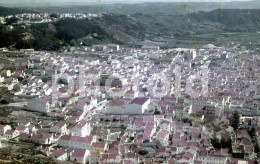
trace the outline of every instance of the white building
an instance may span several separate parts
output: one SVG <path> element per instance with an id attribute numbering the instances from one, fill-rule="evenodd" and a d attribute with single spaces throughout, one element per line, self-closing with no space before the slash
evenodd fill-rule
<path id="1" fill-rule="evenodd" d="M 11 126 L 9 125 L 0 125 L 0 135 L 3 136 L 7 130 L 11 130 Z"/>
<path id="2" fill-rule="evenodd" d="M 92 136 L 81 137 L 77 136 L 65 135 L 61 137 L 60 138 L 58 141 L 58 145 L 66 148 L 79 149 L 84 149 L 91 150 L 91 146 L 93 138 Z"/>
<path id="3" fill-rule="evenodd" d="M 18 136 L 20 134 L 18 130 L 8 130 L 4 133 L 4 137 L 7 139 L 11 139 Z"/>
<path id="4" fill-rule="evenodd" d="M 63 135 L 68 133 L 67 126 L 65 122 L 61 121 L 58 122 L 53 126 L 50 128 L 50 132 L 58 133 L 63 134 Z"/>
<path id="5" fill-rule="evenodd" d="M 171 123 L 168 121 L 164 121 L 160 124 L 159 125 L 160 129 L 163 129 L 169 131 L 171 130 Z"/>
<path id="6" fill-rule="evenodd" d="M 77 149 L 75 150 L 74 150 L 70 158 L 70 162 L 71 161 L 79 163 L 85 164 L 87 160 L 88 155 L 89 157 L 90 152 L 89 150 L 81 149 Z"/>
<path id="7" fill-rule="evenodd" d="M 102 109 L 102 113 L 109 114 L 118 114 L 122 115 L 129 114 L 141 114 L 145 113 L 146 110 L 148 110 L 148 107 L 150 103 L 150 99 L 145 97 L 139 97 L 134 99 L 128 104 L 123 100 L 119 99 L 108 101 L 105 106 L 103 110 Z"/>
<path id="8" fill-rule="evenodd" d="M 163 130 L 163 129 L 159 131 L 155 137 L 156 140 L 160 141 L 161 144 L 165 146 L 167 146 L 169 141 L 169 136 L 170 132 L 166 130 Z"/>
<path id="9" fill-rule="evenodd" d="M 214 163 L 222 164 L 226 164 L 227 162 L 227 157 L 225 156 L 214 155 L 210 154 L 212 155 L 200 155 L 197 157 L 197 161 L 198 160 L 202 162 L 202 164 L 216 164 Z"/>
<path id="10" fill-rule="evenodd" d="M 58 150 L 53 151 L 51 155 L 49 155 L 53 157 L 57 160 L 59 160 L 66 161 L 68 158 L 68 153 L 62 149 L 58 149 Z"/>
<path id="11" fill-rule="evenodd" d="M 84 137 L 90 134 L 91 132 L 91 127 L 90 123 L 84 120 L 81 121 L 77 123 L 71 128 L 70 133 L 73 136 L 77 136 Z"/>
<path id="12" fill-rule="evenodd" d="M 127 105 L 126 106 L 126 114 L 141 114 L 145 113 L 146 110 L 148 110 L 148 107 L 150 103 L 150 98 L 143 97 L 140 97 L 136 98 L 133 100 Z"/>
<path id="13" fill-rule="evenodd" d="M 102 113 L 107 114 L 124 114 L 126 113 L 125 106 L 125 101 L 120 99 L 121 100 L 116 99 L 114 100 L 113 100 L 106 102 L 106 104 L 102 110 Z"/>
<path id="14" fill-rule="evenodd" d="M 27 127 L 23 127 L 20 126 L 16 127 L 16 130 L 20 132 L 18 133 L 22 133 L 29 134 L 29 128 Z"/>
<path id="15" fill-rule="evenodd" d="M 40 112 L 47 113 L 51 111 L 50 108 L 50 101 L 47 99 L 42 98 L 39 98 L 31 100 L 28 102 L 28 109 L 34 111 Z"/>
<path id="16" fill-rule="evenodd" d="M 54 142 L 53 135 L 49 133 L 44 133 L 46 134 L 41 134 L 37 135 L 36 133 L 36 135 L 32 135 L 30 139 L 31 142 L 41 144 L 50 144 Z"/>

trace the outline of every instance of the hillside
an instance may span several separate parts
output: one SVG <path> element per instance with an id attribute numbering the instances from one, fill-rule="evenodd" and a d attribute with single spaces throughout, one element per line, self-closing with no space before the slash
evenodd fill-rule
<path id="1" fill-rule="evenodd" d="M 99 22 L 100 26 L 110 33 L 112 33 L 114 37 L 123 41 L 126 42 L 134 43 L 138 41 L 148 39 L 152 40 L 160 38 L 176 38 L 185 37 L 189 38 L 192 37 L 197 37 L 198 35 L 213 34 L 217 35 L 224 32 L 257 32 L 258 29 L 260 29 L 260 10 L 241 10 L 235 9 L 231 10 L 225 9 L 227 10 L 216 10 L 209 12 L 201 12 L 193 13 L 186 15 L 169 15 L 161 14 L 153 15 L 135 14 L 130 16 L 120 15 L 107 15 L 96 21 Z M 214 37 L 212 41 L 215 41 Z"/>
<path id="2" fill-rule="evenodd" d="M 35 11 L 27 9 L 16 8 L 12 8 L 4 7 L 0 6 L 0 16 L 14 15 L 18 14 L 27 13 L 37 13 L 37 11 Z"/>
<path id="3" fill-rule="evenodd" d="M 17 49 L 28 48 L 34 48 L 38 50 L 58 50 L 63 47 L 69 45 L 73 46 L 80 45 L 80 41 L 84 45 L 88 45 L 107 42 L 118 42 L 114 38 L 101 28 L 96 22 L 88 20 L 65 19 L 54 23 L 32 24 L 34 25 L 29 26 L 25 29 L 21 27 L 17 26 L 12 30 L 8 29 L 8 27 L 3 25 L 0 26 L 0 47 L 12 47 Z M 88 37 L 85 39 L 81 38 Z"/>
<path id="4" fill-rule="evenodd" d="M 260 9 L 250 10 L 226 9 L 224 10 L 216 10 L 208 12 L 199 12 L 182 15 L 178 15 L 156 14 L 152 15 L 138 14 L 128 15 L 106 14 L 102 17 L 91 20 L 81 20 L 69 19 L 61 20 L 55 23 L 45 24 L 36 24 L 26 29 L 16 27 L 11 31 L 4 26 L 0 26 L 0 47 L 28 48 L 32 47 L 39 50 L 43 49 L 48 50 L 57 50 L 68 45 L 76 46 L 81 44 L 84 45 L 89 45 L 101 43 L 106 43 L 110 42 L 129 45 L 130 46 L 139 46 L 143 41 L 148 40 L 159 42 L 165 47 L 190 47 L 199 46 L 205 43 L 224 44 L 235 41 L 242 44 L 247 44 L 249 41 L 259 45 L 260 13 Z"/>
<path id="5" fill-rule="evenodd" d="M 204 2 L 206 1 L 192 2 L 191 1 L 185 2 L 167 3 L 163 2 L 159 3 L 160 2 L 140 3 L 116 3 L 110 4 L 102 3 L 102 1 L 98 1 L 98 3 L 83 3 L 77 2 L 69 3 L 69 2 L 60 4 L 50 3 L 52 4 L 46 3 L 28 3 L 16 5 L 21 7 L 26 8 L 32 9 L 41 12 L 47 12 L 51 13 L 55 12 L 60 13 L 93 13 L 106 12 L 110 13 L 119 14 L 130 15 L 138 13 L 147 14 L 160 14 L 158 13 L 165 14 L 176 15 L 190 13 L 200 11 L 210 11 L 218 9 L 260 9 L 260 0 L 254 0 L 245 2 L 241 1 L 223 2 L 222 1 L 214 2 Z"/>
<path id="6" fill-rule="evenodd" d="M 115 14 L 119 14 L 130 15 L 138 13 L 147 14 L 164 14 L 175 15 L 186 14 L 201 11 L 210 11 L 218 9 L 260 9 L 260 0 L 255 0 L 243 2 L 244 1 L 221 2 L 223 1 L 215 2 L 204 2 L 206 1 L 194 2 L 189 1 L 187 2 L 173 2 L 169 3 L 163 2 L 136 3 L 116 3 L 108 4 L 98 1 L 98 3 L 78 2 L 69 2 L 59 3 L 57 2 L 49 3 L 42 1 L 33 1 L 33 3 L 29 0 L 21 2 L 13 3 L 15 2 L 10 3 L 6 0 L 0 2 L 0 16 L 13 15 L 15 14 L 26 13 L 44 12 L 51 13 L 95 13 L 106 12 Z"/>

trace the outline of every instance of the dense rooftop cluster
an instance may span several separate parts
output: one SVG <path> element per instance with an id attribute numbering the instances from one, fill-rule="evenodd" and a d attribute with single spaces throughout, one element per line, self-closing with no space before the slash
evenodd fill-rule
<path id="1" fill-rule="evenodd" d="M 21 68 L 14 71 L 7 69 L 3 70 L 0 79 L 1 85 L 6 87 L 16 96 L 28 102 L 24 107 L 29 111 L 44 113 L 44 119 L 20 121 L 17 125 L 0 125 L 1 140 L 14 140 L 46 145 L 46 149 L 40 150 L 46 155 L 58 160 L 95 163 L 198 163 L 255 163 L 260 144 L 259 114 L 260 86 L 259 80 L 260 74 L 259 54 L 245 50 L 238 50 L 234 47 L 230 48 L 207 45 L 200 49 L 175 49 L 161 50 L 156 47 L 150 46 L 141 49 L 127 48 L 121 48 L 117 45 L 106 44 L 73 50 L 77 57 L 73 56 L 68 53 L 56 54 L 41 52 L 29 52 L 25 57 L 13 59 L 15 66 Z"/>

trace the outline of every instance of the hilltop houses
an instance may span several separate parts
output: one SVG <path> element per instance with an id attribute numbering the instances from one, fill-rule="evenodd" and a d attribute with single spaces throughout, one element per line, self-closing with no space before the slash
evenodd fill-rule
<path id="1" fill-rule="evenodd" d="M 256 146 L 260 144 L 259 96 L 260 60 L 258 53 L 236 53 L 232 49 L 207 45 L 199 49 L 171 49 L 165 50 L 147 46 L 136 48 L 118 47 L 118 45 L 102 44 L 89 47 L 72 47 L 73 54 L 65 51 L 58 54 L 47 53 L 43 52 L 28 54 L 25 59 L 17 59 L 17 66 L 24 67 L 25 71 L 14 71 L 4 70 L 1 77 L 5 77 L 1 83 L 19 98 L 27 101 L 24 106 L 29 112 L 33 111 L 36 116 L 36 121 L 27 116 L 25 120 L 17 120 L 8 125 L 0 124 L 0 136 L 2 141 L 13 140 L 45 145 L 40 152 L 57 160 L 84 163 L 201 163 L 232 163 L 243 162 L 252 163 L 255 159 L 257 151 Z M 240 114 L 238 129 L 232 127 L 232 119 L 234 110 Z M 19 77 L 25 78 L 25 81 L 17 81 Z M 62 15 L 66 17 L 70 15 Z"/>

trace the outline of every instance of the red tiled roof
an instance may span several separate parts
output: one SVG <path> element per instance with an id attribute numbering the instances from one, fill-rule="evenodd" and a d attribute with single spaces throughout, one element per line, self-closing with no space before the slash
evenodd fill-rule
<path id="1" fill-rule="evenodd" d="M 86 150 L 82 149 L 77 149 L 72 153 L 71 157 L 83 158 L 85 156 Z"/>
<path id="2" fill-rule="evenodd" d="M 16 130 L 22 131 L 26 129 L 26 127 L 16 127 Z"/>
<path id="3" fill-rule="evenodd" d="M 14 130 L 7 130 L 5 134 L 12 135 L 14 132 Z"/>
<path id="4" fill-rule="evenodd" d="M 105 146 L 105 144 L 103 143 L 98 143 L 94 142 L 92 145 L 92 147 L 100 148 L 104 148 Z"/>
<path id="5" fill-rule="evenodd" d="M 88 122 L 84 120 L 83 120 L 79 122 L 75 125 L 75 127 L 80 128 L 80 129 L 84 127 Z"/>
<path id="6" fill-rule="evenodd" d="M 129 103 L 132 104 L 142 105 L 149 100 L 149 98 L 143 97 L 139 97 L 137 98 L 136 98 Z"/>
<path id="7" fill-rule="evenodd" d="M 66 153 L 64 150 L 60 149 L 58 150 L 52 151 L 54 152 L 50 155 L 56 158 L 60 157 L 61 156 L 65 153 Z"/>
<path id="8" fill-rule="evenodd" d="M 61 121 L 57 122 L 54 126 L 57 126 L 61 128 L 62 127 L 66 124 L 65 122 Z"/>
<path id="9" fill-rule="evenodd" d="M 29 138 L 30 136 L 30 134 L 22 133 L 19 135 L 19 138 Z"/>
<path id="10" fill-rule="evenodd" d="M 34 135 L 31 137 L 32 139 L 39 140 L 44 140 L 49 139 L 52 135 L 53 134 L 45 133 L 47 134 Z"/>
<path id="11" fill-rule="evenodd" d="M 169 133 L 169 131 L 165 130 L 161 130 L 157 133 L 157 137 L 164 139 Z"/>
<path id="12" fill-rule="evenodd" d="M 95 152 L 90 152 L 90 157 L 94 157 L 98 158 L 99 156 L 99 154 Z"/>
<path id="13" fill-rule="evenodd" d="M 124 100 L 112 100 L 108 102 L 107 105 L 110 106 L 119 106 L 119 107 L 124 105 L 125 104 Z"/>
<path id="14" fill-rule="evenodd" d="M 2 129 L 7 125 L 1 125 L 0 123 L 0 129 Z"/>
<path id="15" fill-rule="evenodd" d="M 65 135 L 61 137 L 60 140 L 74 141 L 74 142 L 89 143 L 90 144 L 93 138 L 92 136 L 83 137 L 75 136 Z"/>

